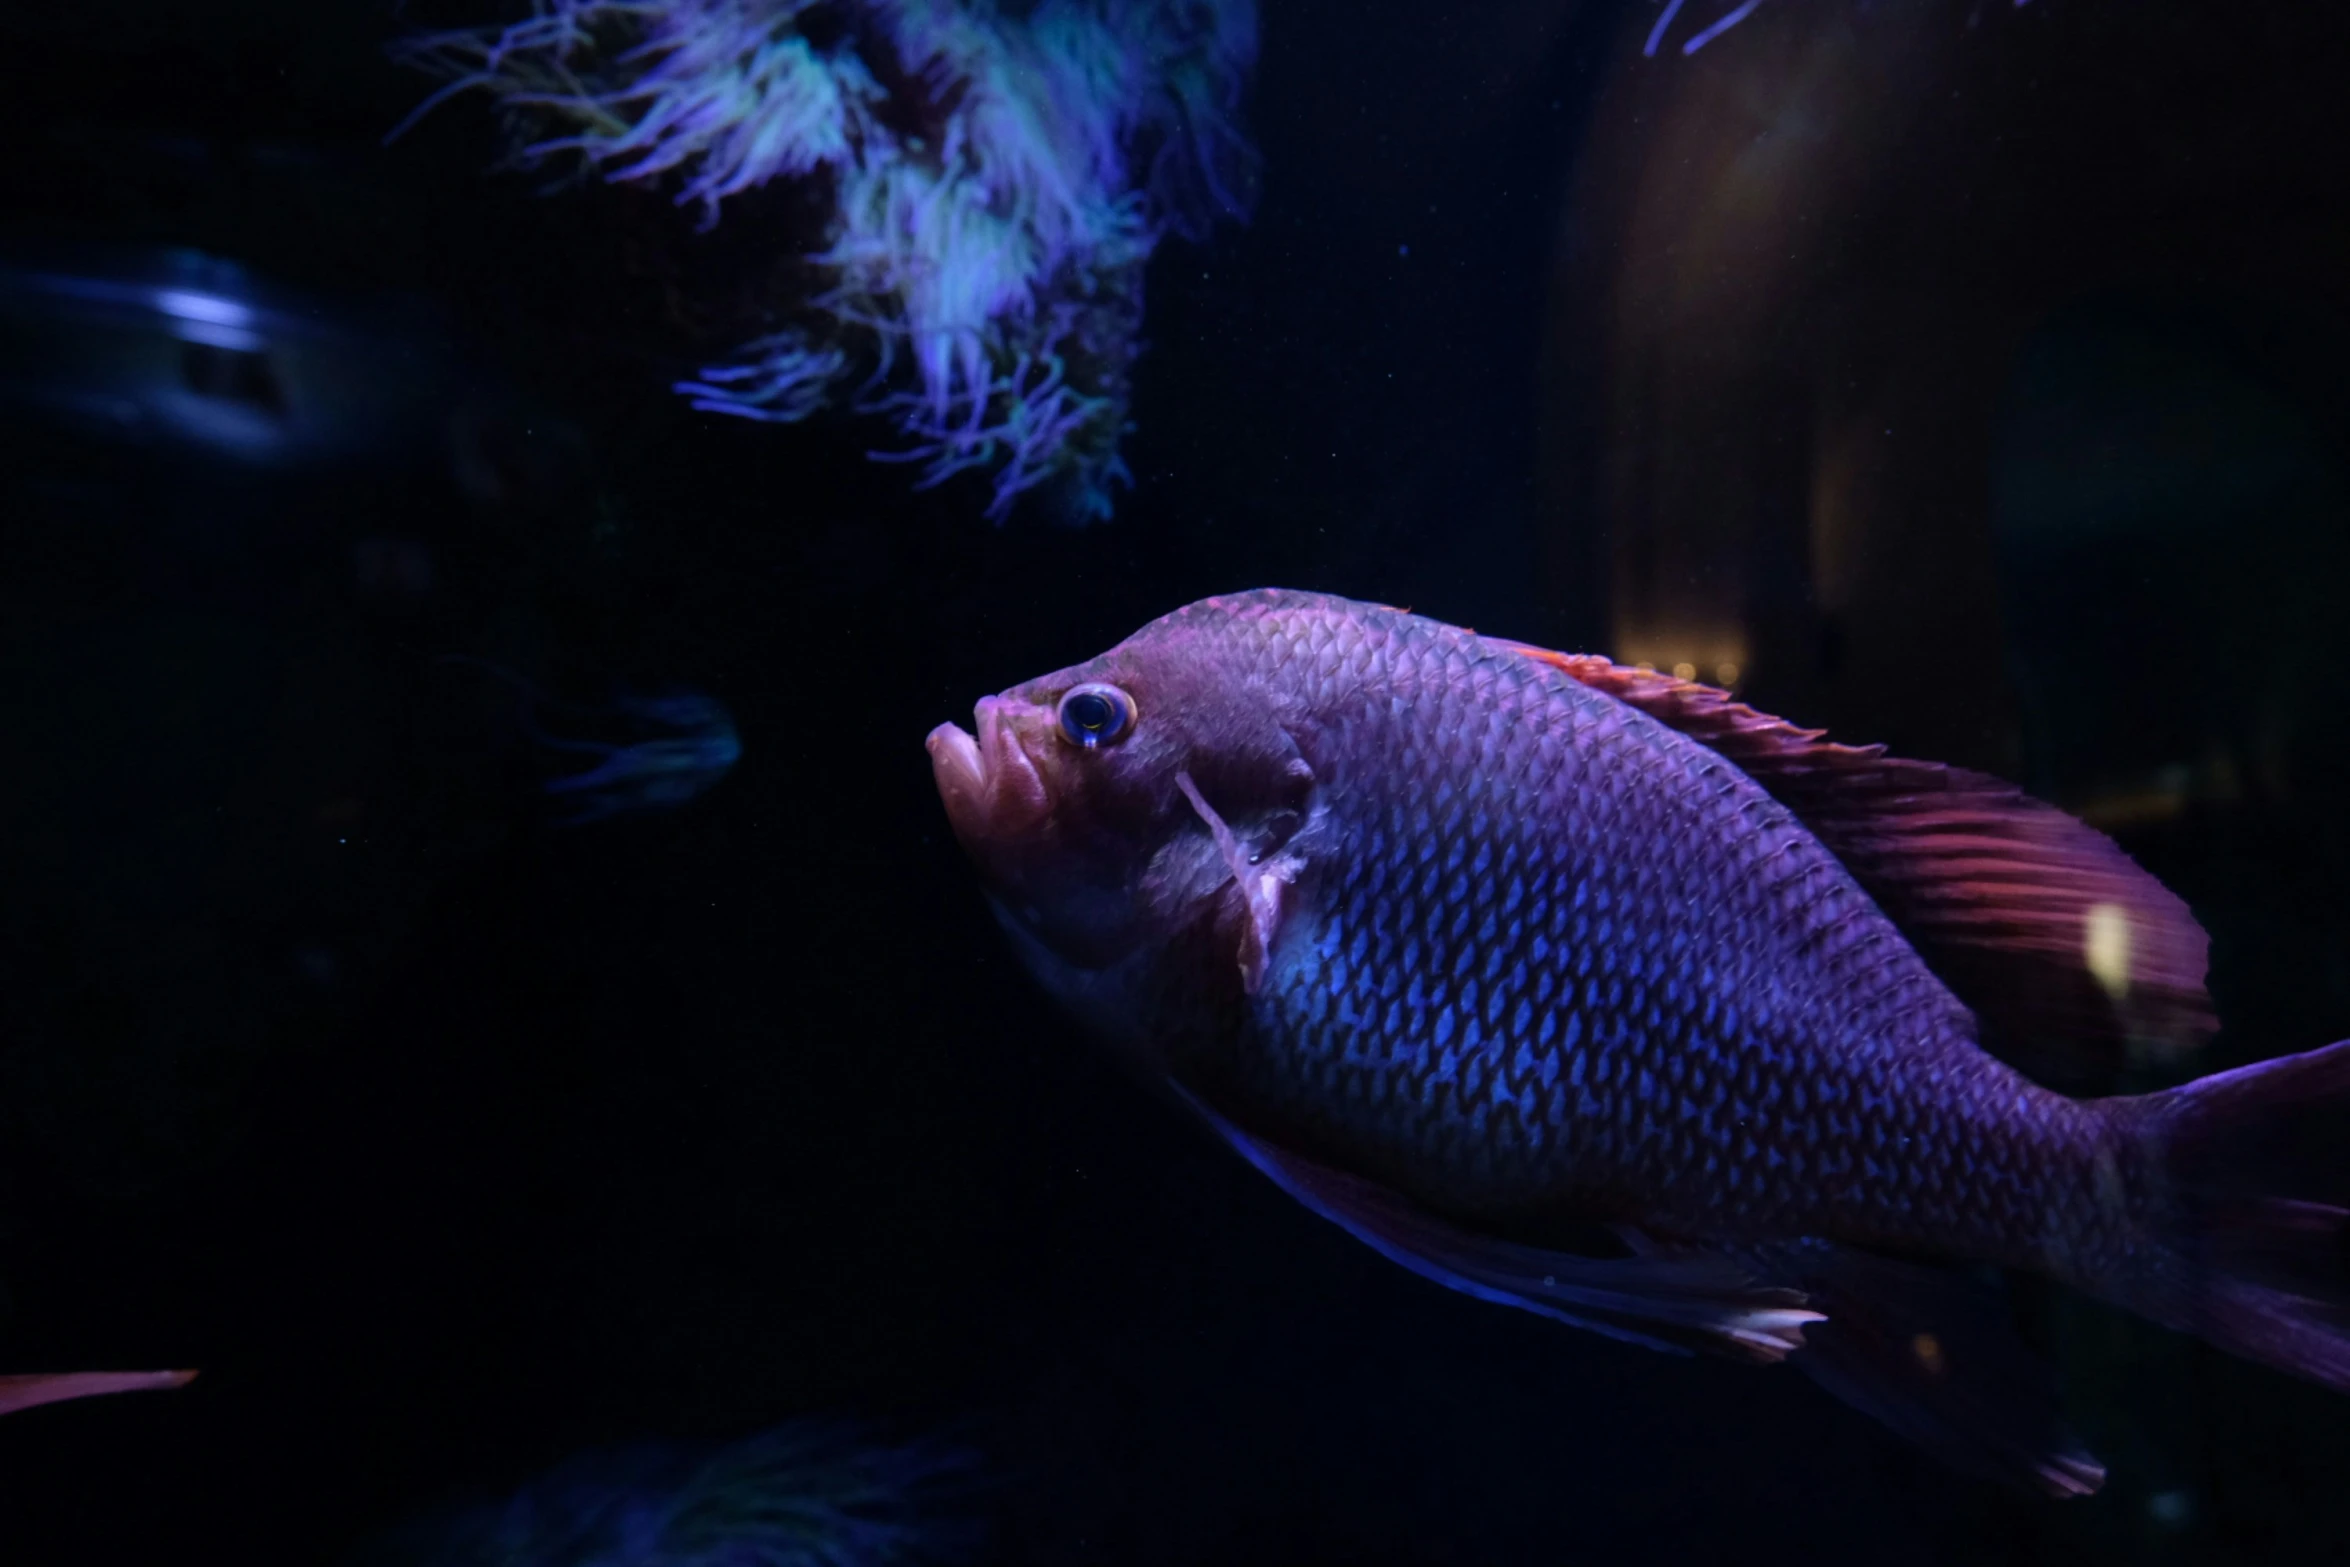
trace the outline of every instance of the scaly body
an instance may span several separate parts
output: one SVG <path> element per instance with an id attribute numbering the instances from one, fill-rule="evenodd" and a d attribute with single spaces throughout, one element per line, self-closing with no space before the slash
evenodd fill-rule
<path id="1" fill-rule="evenodd" d="M 1231 1113 L 1447 1210 L 1502 1221 L 1570 1216 L 1635 1221 L 1669 1234 L 1730 1240 L 1820 1235 L 2027 1266 L 2111 1251 L 2127 1227 L 2099 1196 L 2098 1169 L 2117 1153 L 2096 1110 L 2037 1087 L 1977 1047 L 1972 1019 L 1817 839 L 1753 782 L 1696 742 L 1553 671 L 1453 630 L 1401 618 L 1355 630 L 1376 652 L 1329 644 L 1304 656 L 1359 669 L 1360 716 L 1299 741 L 1321 784 L 1314 817 L 1291 844 L 1304 863 L 1267 977 L 1208 1092 Z"/>

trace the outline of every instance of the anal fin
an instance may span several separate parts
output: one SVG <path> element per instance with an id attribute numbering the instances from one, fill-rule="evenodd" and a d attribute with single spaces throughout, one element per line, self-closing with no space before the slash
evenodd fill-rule
<path id="1" fill-rule="evenodd" d="M 1176 1092 L 1249 1162 L 1314 1212 L 1414 1273 L 1476 1298 L 1523 1309 L 1616 1339 L 1674 1353 L 1705 1352 L 1759 1364 L 1788 1360 L 1833 1394 L 1962 1471 L 2055 1498 L 2093 1493 L 2106 1473 L 2065 1425 L 2052 1372 L 2019 1339 L 1997 1295 L 1961 1273 L 1813 1239 L 1714 1250 L 1658 1243 L 1636 1229 L 1620 1230 L 1636 1254 L 1603 1259 L 1544 1248 L 1464 1229 L 1387 1188 L 1252 1136 L 1177 1087 Z"/>
<path id="2" fill-rule="evenodd" d="M 1240 1153 L 1290 1195 L 1383 1255 L 1425 1278 L 1480 1299 L 1523 1309 L 1620 1340 L 1679 1354 L 1701 1351 L 1755 1363 L 1778 1362 L 1802 1345 L 1805 1326 L 1822 1320 L 1796 1289 L 1758 1283 L 1739 1262 L 1708 1252 L 1600 1259 L 1518 1243 L 1455 1226 L 1383 1186 L 1296 1154 L 1241 1130 L 1184 1093 L 1196 1111 Z"/>
<path id="3" fill-rule="evenodd" d="M 2059 1498 L 2093 1493 L 2102 1485 L 2106 1471 L 2067 1428 L 2052 1371 L 2018 1338 L 2003 1302 L 1989 1288 L 1956 1271 L 1890 1259 L 1824 1241 L 1808 1240 L 1745 1249 L 1737 1255 L 1761 1276 L 1796 1286 L 1828 1316 L 1806 1332 L 1803 1349 L 1789 1360 L 1823 1388 L 1906 1437 L 1954 1468 L 2025 1490 Z"/>

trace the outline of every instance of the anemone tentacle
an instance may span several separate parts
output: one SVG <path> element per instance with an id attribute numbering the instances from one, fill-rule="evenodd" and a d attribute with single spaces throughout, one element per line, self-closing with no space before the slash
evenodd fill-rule
<path id="1" fill-rule="evenodd" d="M 1108 516 L 1139 336 L 1145 264 L 1165 234 L 1202 237 L 1218 219 L 1245 217 L 1254 164 L 1237 116 L 1256 46 L 1254 0 L 1044 0 L 1018 8 L 983 0 L 534 0 L 533 16 L 508 26 L 410 39 L 401 55 L 449 81 L 418 113 L 462 91 L 487 91 L 510 122 L 518 164 L 564 166 L 614 182 L 662 184 L 711 227 L 730 198 L 777 180 L 809 182 L 828 197 L 827 228 L 806 261 L 819 286 L 775 305 L 784 324 L 675 387 L 709 412 L 790 423 L 835 406 L 890 417 L 904 445 L 879 455 L 921 464 L 924 486 L 977 467 L 994 474 L 990 519 L 1003 520 L 1020 494 L 1062 480 L 1076 515 Z"/>

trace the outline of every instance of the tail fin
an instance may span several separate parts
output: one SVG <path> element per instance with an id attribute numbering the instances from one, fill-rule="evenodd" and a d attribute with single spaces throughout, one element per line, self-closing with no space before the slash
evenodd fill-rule
<path id="1" fill-rule="evenodd" d="M 2350 1040 L 2302 1054 L 2260 1062 L 2152 1095 L 2106 1102 L 2131 1122 L 2161 1186 L 2155 1205 L 2167 1234 L 2115 1295 L 2117 1302 L 2217 1347 L 2350 1393 Z"/>

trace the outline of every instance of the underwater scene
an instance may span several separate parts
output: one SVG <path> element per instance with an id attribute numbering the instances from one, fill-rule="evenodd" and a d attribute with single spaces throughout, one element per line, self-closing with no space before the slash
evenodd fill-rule
<path id="1" fill-rule="evenodd" d="M 0 12 L 0 1140 L 0 1567 L 1602 1567 L 1729 1562 L 2211 1567 L 2350 1562 L 2350 163 L 2350 18 L 2266 0 L 83 0 Z"/>

